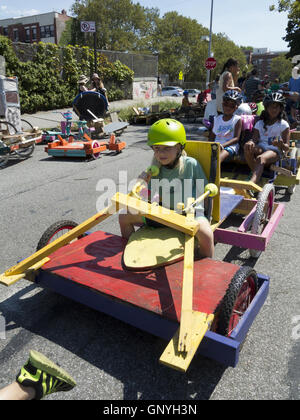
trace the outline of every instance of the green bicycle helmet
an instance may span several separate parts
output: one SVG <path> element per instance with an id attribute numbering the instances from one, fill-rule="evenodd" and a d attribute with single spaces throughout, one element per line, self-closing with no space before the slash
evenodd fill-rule
<path id="1" fill-rule="evenodd" d="M 174 146 L 177 144 L 181 144 L 184 147 L 186 143 L 186 134 L 184 126 L 179 121 L 172 119 L 168 118 L 159 120 L 152 125 L 149 130 L 148 135 L 148 140 L 147 144 L 151 147 L 155 145 Z"/>

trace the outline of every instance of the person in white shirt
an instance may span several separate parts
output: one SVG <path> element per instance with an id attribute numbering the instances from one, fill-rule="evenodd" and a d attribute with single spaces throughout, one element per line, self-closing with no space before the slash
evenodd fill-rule
<path id="1" fill-rule="evenodd" d="M 252 171 L 251 181 L 257 184 L 261 177 L 265 166 L 268 166 L 282 158 L 285 153 L 289 151 L 290 129 L 289 124 L 283 117 L 284 112 L 285 100 L 282 94 L 278 92 L 273 92 L 266 96 L 263 103 L 265 108 L 261 115 L 261 119 L 254 126 L 252 139 L 245 144 L 244 149 L 246 162 Z"/>
<path id="2" fill-rule="evenodd" d="M 213 125 L 210 132 L 209 139 L 211 141 L 217 142 L 221 144 L 220 162 L 222 162 L 229 157 L 232 157 L 238 153 L 239 147 L 239 140 L 242 128 L 242 122 L 241 117 L 235 114 L 236 111 L 241 103 L 242 99 L 241 94 L 234 90 L 228 90 L 223 96 L 223 114 L 214 117 Z"/>

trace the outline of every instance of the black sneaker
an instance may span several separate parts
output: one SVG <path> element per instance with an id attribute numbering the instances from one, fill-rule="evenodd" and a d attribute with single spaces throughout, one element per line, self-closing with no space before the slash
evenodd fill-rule
<path id="1" fill-rule="evenodd" d="M 76 385 L 75 380 L 65 371 L 39 352 L 32 350 L 30 353 L 29 359 L 25 365 L 21 369 L 16 378 L 16 381 L 24 387 L 32 387 L 36 391 L 35 400 L 39 400 L 46 396 L 55 392 L 66 391 L 73 389 Z"/>

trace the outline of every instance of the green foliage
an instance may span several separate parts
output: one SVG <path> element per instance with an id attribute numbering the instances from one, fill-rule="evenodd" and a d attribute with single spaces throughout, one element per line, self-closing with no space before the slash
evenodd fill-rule
<path id="1" fill-rule="evenodd" d="M 74 16 L 73 23 L 69 29 L 71 33 L 72 44 L 93 45 L 93 37 L 89 34 L 83 34 L 80 30 L 80 20 L 91 20 L 96 22 L 97 34 L 97 48 L 102 49 L 149 53 L 156 54 L 159 58 L 159 74 L 169 74 L 170 80 L 177 81 L 180 70 L 184 73 L 184 81 L 204 81 L 206 77 L 206 70 L 204 64 L 208 54 L 208 43 L 200 38 L 209 35 L 209 30 L 201 25 L 194 19 L 180 15 L 175 11 L 169 12 L 161 17 L 157 8 L 145 8 L 132 0 L 75 0 L 72 9 Z M 212 78 L 220 72 L 225 62 L 231 57 L 237 59 L 242 70 L 247 70 L 245 56 L 241 48 L 236 45 L 223 34 L 213 34 L 212 49 L 218 64 L 216 69 L 212 74 Z"/>
<path id="2" fill-rule="evenodd" d="M 11 41 L 6 37 L 0 36 L 0 54 L 4 56 L 6 61 L 7 76 L 18 76 L 21 106 L 22 112 L 35 112 L 39 110 L 43 110 L 61 108 L 70 106 L 77 92 L 78 87 L 77 82 L 80 74 L 85 74 L 89 76 L 93 73 L 94 59 L 94 52 L 87 47 L 69 46 L 61 48 L 54 44 L 50 43 L 40 43 L 36 44 L 36 53 L 31 61 L 23 62 L 18 59 L 13 49 Z M 109 62 L 103 55 L 97 54 L 97 61 L 98 71 L 105 82 L 113 85 L 109 91 L 109 100 L 124 99 L 124 94 L 123 83 L 127 82 L 131 83 L 133 79 L 133 73 L 129 68 L 118 61 L 114 64 Z"/>
<path id="3" fill-rule="evenodd" d="M 156 8 L 145 8 L 138 3 L 136 4 L 131 0 L 76 0 L 72 7 L 72 11 L 76 19 L 71 29 L 72 35 L 72 43 L 75 42 L 93 47 L 93 37 L 88 34 L 84 34 L 80 32 L 80 21 L 95 21 L 97 30 L 96 34 L 97 40 L 97 48 L 107 50 L 125 51 L 128 50 L 142 51 L 149 41 L 149 36 L 152 31 L 153 24 L 159 13 Z"/>
<path id="4" fill-rule="evenodd" d="M 290 59 L 287 59 L 284 54 L 281 54 L 281 55 L 271 60 L 271 72 L 274 74 L 276 78 L 279 78 L 280 82 L 285 82 L 289 80 L 291 76 L 293 65 Z"/>
<path id="5" fill-rule="evenodd" d="M 275 10 L 280 12 L 284 11 L 288 12 L 288 24 L 286 30 L 286 35 L 283 39 L 287 42 L 290 48 L 290 52 L 286 55 L 289 57 L 293 57 L 300 54 L 300 0 L 278 0 L 278 8 L 274 5 L 270 6 L 270 10 L 273 11 Z"/>

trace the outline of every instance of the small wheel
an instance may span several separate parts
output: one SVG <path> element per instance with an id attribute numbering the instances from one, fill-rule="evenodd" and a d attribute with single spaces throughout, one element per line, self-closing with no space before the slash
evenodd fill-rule
<path id="1" fill-rule="evenodd" d="M 296 187 L 295 183 L 294 185 L 289 186 L 287 189 L 288 194 L 292 195 L 295 191 Z"/>
<path id="2" fill-rule="evenodd" d="M 271 184 L 266 184 L 263 188 L 263 190 L 259 193 L 257 203 L 257 208 L 253 220 L 251 227 L 251 233 L 257 235 L 261 234 L 272 215 L 274 202 L 275 192 L 275 187 Z M 258 258 L 261 253 L 261 251 L 250 249 L 250 256 L 254 258 Z"/>
<path id="3" fill-rule="evenodd" d="M 25 132 L 31 132 L 33 129 L 34 128 L 32 124 L 28 121 L 24 119 L 21 119 L 22 131 Z"/>
<path id="4" fill-rule="evenodd" d="M 7 155 L 3 155 L 1 156 L 0 154 L 0 168 L 4 168 L 6 165 L 9 159 L 9 154 L 5 154 Z"/>
<path id="5" fill-rule="evenodd" d="M 17 130 L 14 124 L 10 123 L 11 122 L 1 120 L 0 123 L 0 131 L 5 133 L 3 134 L 6 134 L 13 135 L 17 133 Z"/>
<path id="6" fill-rule="evenodd" d="M 71 230 L 79 224 L 75 222 L 70 220 L 62 220 L 57 222 L 56 222 L 49 227 L 43 234 L 37 245 L 37 251 L 41 249 L 61 236 Z"/>
<path id="7" fill-rule="evenodd" d="M 100 145 L 98 141 L 97 140 L 93 140 L 92 144 L 92 148 L 94 149 L 100 147 Z M 95 158 L 95 160 L 99 158 L 100 156 L 100 152 L 96 153 L 93 153 L 92 156 L 94 160 Z"/>
<path id="8" fill-rule="evenodd" d="M 230 336 L 232 332 L 237 325 L 249 306 L 256 294 L 258 289 L 258 284 L 257 275 L 254 269 L 250 267 L 242 266 L 233 277 L 219 308 L 217 316 L 217 322 L 216 333 L 226 336 Z"/>
<path id="9" fill-rule="evenodd" d="M 290 153 L 289 159 L 290 159 L 291 164 L 291 168 L 290 168 L 294 174 L 294 176 L 297 172 L 298 154 L 298 149 L 295 147 L 293 147 Z M 296 187 L 295 183 L 294 185 L 290 185 L 287 189 L 288 194 L 292 195 L 295 191 Z"/>
<path id="10" fill-rule="evenodd" d="M 34 151 L 35 147 L 35 143 L 32 144 L 26 147 L 22 147 L 14 151 L 14 153 L 18 155 L 19 157 L 23 158 L 27 158 L 31 156 Z"/>

